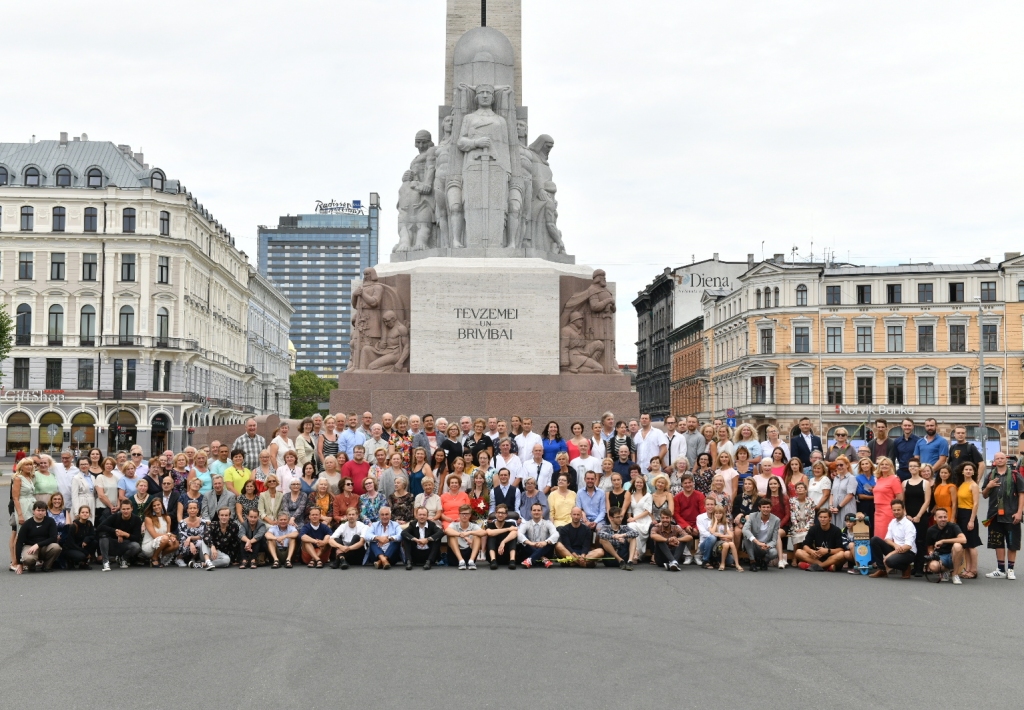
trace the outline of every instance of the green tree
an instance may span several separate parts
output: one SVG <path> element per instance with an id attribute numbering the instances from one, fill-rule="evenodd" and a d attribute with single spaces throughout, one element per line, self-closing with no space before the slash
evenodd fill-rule
<path id="1" fill-rule="evenodd" d="M 0 364 L 8 358 L 13 342 L 14 330 L 13 322 L 9 314 L 7 313 L 5 304 L 0 304 Z M 0 373 L 0 379 L 2 379 L 2 373 Z"/>
<path id="2" fill-rule="evenodd" d="M 291 392 L 290 413 L 291 419 L 301 419 L 311 416 L 319 411 L 318 404 L 329 400 L 330 392 L 337 387 L 337 383 L 331 380 L 320 378 L 311 371 L 301 370 L 290 376 L 290 386 Z M 327 410 L 322 410 L 325 415 Z"/>

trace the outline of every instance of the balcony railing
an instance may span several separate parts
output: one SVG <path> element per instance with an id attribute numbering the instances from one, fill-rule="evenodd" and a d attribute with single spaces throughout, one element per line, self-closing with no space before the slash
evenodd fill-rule
<path id="1" fill-rule="evenodd" d="M 95 339 L 90 337 L 91 338 L 80 338 L 79 343 L 80 347 L 95 347 L 96 342 Z"/>
<path id="2" fill-rule="evenodd" d="M 27 334 L 16 334 L 15 344 L 18 346 L 31 346 L 31 335 Z"/>
<path id="3" fill-rule="evenodd" d="M 106 347 L 126 347 L 189 350 L 193 351 L 198 349 L 198 341 L 180 338 L 170 338 L 159 336 L 120 335 L 107 335 L 102 337 L 102 344 Z"/>
<path id="4" fill-rule="evenodd" d="M 57 336 L 48 336 L 48 346 L 55 347 L 63 347 L 63 337 Z"/>

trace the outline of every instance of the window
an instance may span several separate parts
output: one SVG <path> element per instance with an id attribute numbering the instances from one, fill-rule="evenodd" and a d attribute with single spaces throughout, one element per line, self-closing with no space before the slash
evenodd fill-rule
<path id="1" fill-rule="evenodd" d="M 34 252 L 19 252 L 19 274 L 18 278 L 22 280 L 32 280 L 34 277 Z"/>
<path id="2" fill-rule="evenodd" d="M 887 352 L 903 352 L 903 326 L 887 326 Z"/>
<path id="3" fill-rule="evenodd" d="M 93 360 L 89 359 L 78 359 L 78 390 L 90 390 L 94 388 L 94 380 L 93 376 L 94 370 Z"/>
<path id="4" fill-rule="evenodd" d="M 165 348 L 167 343 L 169 334 L 169 314 L 166 308 L 162 307 L 158 309 L 157 316 L 157 338 Z"/>
<path id="5" fill-rule="evenodd" d="M 16 310 L 16 345 L 31 345 L 32 314 L 31 307 L 27 304 L 20 304 Z"/>
<path id="6" fill-rule="evenodd" d="M 132 344 L 134 333 L 134 312 L 132 306 L 123 306 L 119 312 L 119 338 L 120 344 L 125 345 Z"/>
<path id="7" fill-rule="evenodd" d="M 986 405 L 999 405 L 999 377 L 987 376 L 983 380 L 984 400 Z"/>
<path id="8" fill-rule="evenodd" d="M 102 187 L 102 172 L 97 168 L 92 168 L 87 173 L 87 187 L 96 188 Z"/>
<path id="9" fill-rule="evenodd" d="M 794 380 L 794 404 L 810 404 L 810 377 L 796 377 Z"/>
<path id="10" fill-rule="evenodd" d="M 892 304 L 900 304 L 902 301 L 902 288 L 901 284 L 889 284 L 886 286 L 887 296 L 887 303 Z"/>
<path id="11" fill-rule="evenodd" d="M 871 304 L 871 285 L 857 285 L 857 304 Z"/>
<path id="12" fill-rule="evenodd" d="M 780 293 L 779 289 L 776 287 L 774 290 L 774 302 L 776 307 L 781 306 Z"/>
<path id="13" fill-rule="evenodd" d="M 6 185 L 8 183 L 9 175 L 8 171 L 5 167 L 0 167 L 0 186 Z"/>
<path id="14" fill-rule="evenodd" d="M 59 187 L 71 187 L 72 178 L 70 170 L 66 168 L 61 168 L 56 171 L 56 185 Z"/>
<path id="15" fill-rule="evenodd" d="M 97 232 L 97 218 L 98 216 L 96 208 L 89 207 L 85 209 L 84 216 L 84 232 Z"/>
<path id="16" fill-rule="evenodd" d="M 826 305 L 841 305 L 841 286 L 826 286 Z"/>
<path id="17" fill-rule="evenodd" d="M 164 175 L 159 172 L 154 172 L 151 177 L 151 184 L 153 189 L 162 191 L 164 188 Z"/>
<path id="18" fill-rule="evenodd" d="M 988 281 L 984 282 L 981 282 L 981 301 L 986 302 L 992 302 L 996 301 L 996 282 L 992 281 Z"/>
<path id="19" fill-rule="evenodd" d="M 157 283 L 162 284 L 169 284 L 169 257 L 165 256 L 160 256 L 158 259 L 158 266 Z"/>
<path id="20" fill-rule="evenodd" d="M 1018 301 L 1024 301 L 1024 280 L 1020 280 L 1022 281 L 1018 281 L 1017 287 L 1018 291 Z"/>
<path id="21" fill-rule="evenodd" d="M 857 403 L 863 405 L 869 405 L 873 403 L 873 377 L 857 377 Z"/>
<path id="22" fill-rule="evenodd" d="M 164 361 L 164 374 L 163 391 L 168 392 L 171 390 L 171 372 L 172 362 L 168 360 L 169 361 Z"/>
<path id="23" fill-rule="evenodd" d="M 57 389 L 61 389 L 62 369 L 62 360 L 59 358 L 46 358 L 45 381 L 45 388 L 50 390 Z"/>
<path id="24" fill-rule="evenodd" d="M 796 292 L 796 306 L 807 306 L 807 287 L 801 284 L 797 287 Z"/>
<path id="25" fill-rule="evenodd" d="M 751 404 L 763 404 L 768 403 L 768 395 L 767 378 L 762 375 L 757 377 L 751 377 L 750 382 Z"/>
<path id="26" fill-rule="evenodd" d="M 773 354 L 773 331 L 770 329 L 762 329 L 759 331 L 760 335 L 760 354 Z"/>
<path id="27" fill-rule="evenodd" d="M 929 283 L 918 284 L 918 303 L 932 303 L 934 299 L 933 296 L 933 284 Z"/>
<path id="28" fill-rule="evenodd" d="M 156 392 L 160 392 L 160 371 L 161 361 L 156 359 L 153 363 L 153 375 L 152 390 Z"/>
<path id="29" fill-rule="evenodd" d="M 918 379 L 918 405 L 934 405 L 936 402 L 935 377 L 931 376 L 920 376 Z"/>
<path id="30" fill-rule="evenodd" d="M 160 235 L 165 236 L 169 236 L 170 229 L 169 226 L 170 219 L 169 212 L 165 211 L 161 211 L 160 214 L 159 226 L 160 230 Z"/>
<path id="31" fill-rule="evenodd" d="M 135 278 L 136 254 L 121 254 L 121 281 L 130 282 L 134 282 Z"/>
<path id="32" fill-rule="evenodd" d="M 113 363 L 113 386 L 115 397 L 120 398 L 121 392 L 123 388 L 123 370 L 124 368 L 122 359 L 115 359 Z"/>
<path id="33" fill-rule="evenodd" d="M 54 207 L 52 211 L 52 231 L 57 232 L 65 232 L 66 216 L 66 209 L 63 207 Z"/>
<path id="34" fill-rule="evenodd" d="M 83 258 L 82 281 L 97 281 L 97 276 L 98 265 L 97 258 L 97 254 L 93 253 L 84 253 Z"/>
<path id="35" fill-rule="evenodd" d="M 21 231 L 32 231 L 34 228 L 34 208 L 26 206 L 21 208 Z"/>
<path id="36" fill-rule="evenodd" d="M 136 386 L 136 376 L 137 372 L 136 365 L 137 361 L 134 359 L 128 359 L 127 361 L 125 389 L 130 391 L 134 391 Z"/>
<path id="37" fill-rule="evenodd" d="M 14 363 L 14 370 L 13 387 L 16 389 L 27 389 L 29 386 L 29 358 L 15 358 Z"/>
<path id="38" fill-rule="evenodd" d="M 764 291 L 764 307 L 767 309 L 772 307 L 771 289 L 767 288 Z"/>
<path id="39" fill-rule="evenodd" d="M 31 167 L 24 172 L 24 182 L 25 186 L 36 187 L 40 186 L 41 180 L 39 169 Z"/>
<path id="40" fill-rule="evenodd" d="M 755 292 L 755 304 L 756 302 L 755 309 L 761 309 L 761 290 L 757 289 Z"/>
<path id="41" fill-rule="evenodd" d="M 796 327 L 794 331 L 795 333 L 795 352 L 800 353 L 809 353 L 809 327 Z"/>
<path id="42" fill-rule="evenodd" d="M 95 308 L 90 305 L 82 306 L 80 318 L 80 345 L 84 347 L 91 347 L 95 345 L 96 323 L 96 315 Z"/>
<path id="43" fill-rule="evenodd" d="M 949 325 L 949 352 L 966 352 L 966 325 Z"/>
<path id="44" fill-rule="evenodd" d="M 826 327 L 827 351 L 829 353 L 841 353 L 843 349 L 842 344 L 842 328 L 838 327 Z"/>
<path id="45" fill-rule="evenodd" d="M 956 377 L 950 377 L 950 392 L 949 396 L 951 405 L 967 405 L 967 390 L 966 377 Z"/>
<path id="46" fill-rule="evenodd" d="M 61 346 L 63 343 L 63 317 L 64 319 L 63 308 L 59 305 L 54 305 L 50 307 L 48 314 L 48 344 L 52 346 Z"/>
<path id="47" fill-rule="evenodd" d="M 56 281 L 61 281 L 65 280 L 65 253 L 51 253 L 50 257 L 51 261 L 50 279 Z"/>
<path id="48" fill-rule="evenodd" d="M 934 352 L 934 326 L 930 325 L 922 325 L 918 327 L 918 352 Z"/>
<path id="49" fill-rule="evenodd" d="M 901 376 L 889 376 L 887 379 L 887 403 L 891 405 L 895 404 L 900 405 L 904 404 L 904 378 Z"/>
<path id="50" fill-rule="evenodd" d="M 122 232 L 127 233 L 134 233 L 136 230 L 136 210 L 133 208 L 125 208 L 123 211 Z"/>
<path id="51" fill-rule="evenodd" d="M 997 351 L 998 347 L 998 333 L 996 325 L 988 325 L 982 324 L 982 342 L 984 351 L 989 352 Z"/>
<path id="52" fill-rule="evenodd" d="M 857 326 L 857 352 L 873 352 L 872 339 L 872 328 L 869 326 Z"/>
<path id="53" fill-rule="evenodd" d="M 959 303 L 964 302 L 964 282 L 954 282 L 948 284 L 949 292 L 949 302 L 954 303 Z"/>
<path id="54" fill-rule="evenodd" d="M 841 377 L 827 377 L 826 383 L 827 389 L 827 404 L 843 404 L 843 382 Z"/>

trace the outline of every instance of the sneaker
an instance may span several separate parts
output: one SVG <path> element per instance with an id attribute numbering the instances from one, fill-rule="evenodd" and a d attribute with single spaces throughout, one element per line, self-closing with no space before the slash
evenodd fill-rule
<path id="1" fill-rule="evenodd" d="M 1015 580 L 1015 572 L 1013 568 L 1009 568 L 1006 572 L 1006 578 L 1009 580 Z"/>
<path id="2" fill-rule="evenodd" d="M 955 585 L 961 585 L 962 583 L 961 578 L 957 575 L 953 574 L 951 580 L 952 578 L 952 583 Z"/>
<path id="3" fill-rule="evenodd" d="M 521 564 L 521 566 L 528 569 L 532 567 L 532 559 L 528 558 L 524 560 L 523 560 Z"/>
<path id="4" fill-rule="evenodd" d="M 119 562 L 119 568 L 122 569 L 126 569 L 130 566 L 129 565 L 127 561 L 123 559 L 122 558 Z"/>
<path id="5" fill-rule="evenodd" d="M 347 560 L 343 559 L 340 566 L 340 569 L 345 570 L 347 570 L 349 567 Z"/>
<path id="6" fill-rule="evenodd" d="M 693 556 L 694 562 L 697 566 L 701 566 L 703 563 L 702 557 L 700 554 L 696 554 Z"/>
<path id="7" fill-rule="evenodd" d="M 175 558 L 175 564 L 179 567 L 183 568 L 187 566 L 184 560 L 179 558 Z"/>
<path id="8" fill-rule="evenodd" d="M 809 563 L 803 562 L 799 562 L 797 566 L 802 570 L 807 571 L 811 569 L 811 565 Z"/>
<path id="9" fill-rule="evenodd" d="M 992 572 L 986 574 L 985 577 L 992 579 L 1004 579 L 1009 576 L 1001 570 L 997 569 Z"/>
<path id="10" fill-rule="evenodd" d="M 111 571 L 111 569 L 109 561 L 103 561 L 102 571 L 105 572 Z"/>
<path id="11" fill-rule="evenodd" d="M 677 572 L 681 570 L 680 569 L 678 562 L 673 561 L 667 565 L 667 570 Z"/>
<path id="12" fill-rule="evenodd" d="M 550 568 L 552 567 L 554 563 L 550 560 L 545 558 L 543 561 L 543 564 L 545 568 Z"/>
<path id="13" fill-rule="evenodd" d="M 618 563 L 619 568 L 624 570 L 626 565 L 626 561 L 621 559 Z"/>
<path id="14" fill-rule="evenodd" d="M 690 565 L 694 564 L 694 558 L 692 554 L 684 554 L 683 565 Z"/>
<path id="15" fill-rule="evenodd" d="M 472 560 L 468 562 L 467 567 L 468 570 L 476 570 L 477 568 L 476 562 Z"/>
<path id="16" fill-rule="evenodd" d="M 464 560 L 459 562 L 458 567 L 459 570 L 465 570 L 467 569 L 467 565 L 465 561 Z"/>
<path id="17" fill-rule="evenodd" d="M 939 583 L 943 582 L 947 582 L 950 581 L 950 576 L 948 572 L 944 571 L 940 573 L 939 579 Z"/>
<path id="18" fill-rule="evenodd" d="M 492 559 L 489 566 L 491 570 L 497 570 L 498 566 L 497 562 L 493 560 Z"/>
<path id="19" fill-rule="evenodd" d="M 627 560 L 624 567 L 622 568 L 626 571 L 632 571 L 633 569 L 631 562 Z"/>
<path id="20" fill-rule="evenodd" d="M 508 566 L 509 571 L 510 570 L 514 570 L 518 567 L 515 561 L 511 561 Z"/>
<path id="21" fill-rule="evenodd" d="M 205 564 L 205 568 L 210 571 L 214 570 L 215 566 L 212 560 L 207 560 Z"/>

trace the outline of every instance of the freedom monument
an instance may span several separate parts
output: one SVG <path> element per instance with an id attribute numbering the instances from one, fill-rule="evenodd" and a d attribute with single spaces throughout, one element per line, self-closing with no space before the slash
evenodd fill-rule
<path id="1" fill-rule="evenodd" d="M 420 130 L 414 137 L 415 154 L 402 174 L 397 196 L 399 240 L 388 263 L 365 270 L 362 282 L 353 282 L 350 364 L 330 398 L 331 411 L 396 411 L 459 414 L 520 413 L 565 424 L 582 416 L 594 419 L 608 409 L 625 418 L 638 415 L 638 399 L 615 361 L 615 288 L 603 271 L 577 264 L 567 252 L 558 223 L 557 188 L 549 158 L 556 141 L 542 132 L 530 140 L 528 112 L 521 99 L 521 0 L 448 0 L 445 104 L 439 107 L 436 145 L 430 130 Z"/>

